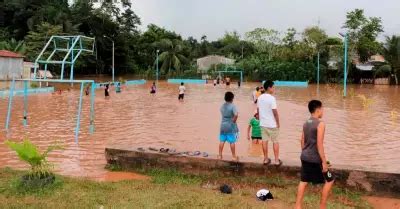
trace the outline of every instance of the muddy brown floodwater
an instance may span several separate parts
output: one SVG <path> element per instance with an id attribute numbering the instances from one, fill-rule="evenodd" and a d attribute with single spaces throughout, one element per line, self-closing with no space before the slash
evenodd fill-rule
<path id="1" fill-rule="evenodd" d="M 118 94 L 112 91 L 110 99 L 105 99 L 103 90 L 96 91 L 95 106 L 95 134 L 89 135 L 89 97 L 84 98 L 83 115 L 79 141 L 79 145 L 74 143 L 74 132 L 79 91 L 75 89 L 70 91 L 64 91 L 60 94 L 29 95 L 28 127 L 23 127 L 22 122 L 23 104 L 22 97 L 16 97 L 12 113 L 10 131 L 7 136 L 4 130 L 7 105 L 7 98 L 1 98 L 0 103 L 0 167 L 23 168 L 27 166 L 20 162 L 14 153 L 4 145 L 4 139 L 20 140 L 26 136 L 42 149 L 57 142 L 65 148 L 50 153 L 50 161 L 54 163 L 58 173 L 71 176 L 82 176 L 99 179 L 106 179 L 104 148 L 109 145 L 132 147 L 140 146 L 147 147 L 171 147 L 181 150 L 193 151 L 198 150 L 213 154 L 217 152 L 220 117 L 219 109 L 223 101 L 223 95 L 228 90 L 225 86 L 199 85 L 188 85 L 184 102 L 178 102 L 178 85 L 160 82 L 156 96 L 149 95 L 150 81 L 145 85 L 124 87 L 122 93 Z M 326 153 L 332 164 L 373 171 L 400 173 L 400 164 L 398 160 L 400 156 L 400 88 L 392 86 L 349 85 L 348 98 L 344 99 L 341 95 L 342 87 L 337 85 L 320 85 L 318 94 L 316 85 L 311 85 L 307 88 L 293 88 L 283 87 L 277 88 L 276 94 L 281 121 L 281 133 L 279 137 L 281 146 L 281 158 L 288 161 L 299 162 L 300 145 L 299 140 L 303 123 L 308 117 L 307 102 L 311 99 L 320 98 L 325 105 L 326 138 Z M 257 83 L 245 83 L 240 89 L 235 84 L 228 89 L 235 93 L 235 102 L 239 111 L 240 140 L 237 145 L 239 156 L 261 156 L 261 149 L 247 141 L 246 134 L 247 125 L 255 110 L 255 106 L 251 100 L 251 95 Z M 229 155 L 229 149 L 225 149 L 225 153 Z"/>

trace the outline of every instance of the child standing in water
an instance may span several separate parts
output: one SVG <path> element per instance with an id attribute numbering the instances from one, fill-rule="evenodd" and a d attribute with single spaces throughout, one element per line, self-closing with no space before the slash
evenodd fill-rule
<path id="1" fill-rule="evenodd" d="M 179 101 L 183 101 L 184 97 L 184 94 L 186 89 L 183 82 L 182 82 L 179 88 L 179 94 L 178 99 Z"/>
<path id="2" fill-rule="evenodd" d="M 121 89 L 120 82 L 118 82 L 116 88 L 116 93 L 121 93 Z"/>
<path id="3" fill-rule="evenodd" d="M 85 91 L 85 95 L 88 96 L 90 93 L 90 85 L 88 85 L 90 84 L 86 85 Z"/>
<path id="4" fill-rule="evenodd" d="M 225 103 L 221 106 L 220 110 L 222 118 L 220 130 L 220 136 L 219 141 L 220 139 L 219 148 L 219 153 L 218 158 L 222 160 L 222 154 L 225 143 L 228 142 L 230 145 L 232 155 L 233 159 L 237 161 L 239 160 L 237 156 L 236 155 L 235 148 L 235 144 L 237 140 L 238 134 L 238 128 L 236 122 L 238 118 L 238 112 L 235 105 L 233 104 L 234 94 L 231 92 L 226 92 L 225 95 L 224 100 L 225 98 Z"/>
<path id="5" fill-rule="evenodd" d="M 107 99 L 110 95 L 109 94 L 109 84 L 106 84 L 105 87 L 105 96 Z"/>
<path id="6" fill-rule="evenodd" d="M 253 143 L 257 144 L 260 142 L 258 141 L 262 139 L 260 124 L 259 118 L 259 114 L 257 113 L 255 113 L 254 117 L 250 120 L 247 133 L 248 139 L 248 140 L 252 139 Z M 250 135 L 250 130 L 251 132 L 251 138 Z"/>
<path id="7" fill-rule="evenodd" d="M 326 209 L 327 205 L 327 199 L 334 183 L 334 178 L 328 169 L 329 165 L 325 155 L 324 143 L 325 125 L 320 119 L 323 117 L 323 110 L 322 103 L 316 99 L 309 102 L 308 107 L 311 116 L 304 124 L 301 139 L 301 145 L 302 151 L 300 159 L 301 159 L 301 180 L 299 184 L 296 202 L 296 209 L 301 209 L 306 187 L 308 183 L 319 184 L 324 184 L 320 203 L 320 209 Z"/>
<path id="8" fill-rule="evenodd" d="M 150 93 L 154 95 L 156 92 L 156 85 L 154 81 L 153 84 L 152 84 Z"/>
<path id="9" fill-rule="evenodd" d="M 258 98 L 260 94 L 259 93 L 259 87 L 256 87 L 256 90 L 252 93 L 253 101 L 256 105 L 257 103 L 257 98 Z"/>

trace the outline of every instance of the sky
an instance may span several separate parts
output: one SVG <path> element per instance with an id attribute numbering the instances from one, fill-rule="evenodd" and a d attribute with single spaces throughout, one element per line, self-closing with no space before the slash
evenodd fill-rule
<path id="1" fill-rule="evenodd" d="M 366 16 L 372 16 L 381 17 L 384 27 L 384 32 L 381 36 L 387 35 L 400 34 L 400 0 L 382 0 L 378 1 L 364 0 L 133 0 L 132 4 L 134 12 L 141 17 L 142 25 L 140 29 L 145 30 L 147 25 L 153 23 L 157 25 L 176 32 L 186 38 L 190 36 L 200 39 L 202 35 L 206 35 L 209 40 L 216 40 L 222 36 L 227 31 L 236 31 L 244 37 L 245 33 L 259 27 L 274 29 L 281 32 L 285 32 L 289 27 L 293 27 L 300 33 L 305 27 L 318 25 L 325 30 L 331 36 L 339 36 L 338 33 L 343 31 L 342 26 L 345 21 L 346 13 L 357 8 L 364 9 Z"/>

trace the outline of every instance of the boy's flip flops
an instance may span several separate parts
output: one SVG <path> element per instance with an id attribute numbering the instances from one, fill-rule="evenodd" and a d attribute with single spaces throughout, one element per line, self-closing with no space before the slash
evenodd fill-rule
<path id="1" fill-rule="evenodd" d="M 140 147 L 136 150 L 143 152 L 145 152 L 145 149 L 142 147 Z"/>
<path id="2" fill-rule="evenodd" d="M 271 163 L 271 159 L 269 157 L 266 161 L 264 158 L 263 164 L 265 165 L 269 165 Z"/>
<path id="3" fill-rule="evenodd" d="M 284 163 L 279 159 L 278 158 L 278 163 L 274 163 L 274 165 L 279 167 L 280 166 Z"/>
<path id="4" fill-rule="evenodd" d="M 168 153 L 170 149 L 166 148 L 161 148 L 159 151 L 159 152 L 164 153 Z"/>

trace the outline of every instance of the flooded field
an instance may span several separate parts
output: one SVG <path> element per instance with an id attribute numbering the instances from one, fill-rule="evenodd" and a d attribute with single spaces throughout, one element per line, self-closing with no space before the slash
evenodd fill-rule
<path id="1" fill-rule="evenodd" d="M 107 172 L 103 169 L 105 164 L 104 148 L 109 145 L 115 145 L 127 147 L 171 147 L 184 151 L 205 151 L 211 154 L 217 153 L 220 118 L 219 108 L 223 101 L 223 94 L 228 90 L 225 86 L 199 85 L 187 85 L 187 91 L 184 102 L 178 102 L 178 86 L 160 82 L 156 96 L 149 95 L 150 82 L 145 85 L 125 87 L 120 95 L 112 91 L 110 99 L 105 99 L 103 90 L 96 91 L 95 112 L 95 134 L 89 135 L 89 97 L 84 98 L 82 125 L 78 145 L 73 142 L 79 91 L 75 89 L 57 94 L 34 95 L 29 97 L 28 128 L 22 125 L 23 102 L 21 97 L 15 98 L 9 134 L 6 136 L 4 129 L 8 99 L 0 98 L 0 167 L 8 166 L 21 169 L 24 165 L 17 158 L 3 143 L 6 138 L 17 140 L 27 137 L 42 148 L 57 142 L 65 148 L 50 154 L 50 161 L 55 163 L 57 173 L 73 176 L 87 176 L 93 178 L 105 178 Z M 343 99 L 340 85 L 320 85 L 318 93 L 316 85 L 312 85 L 307 88 L 277 88 L 278 109 L 281 117 L 281 130 L 280 139 L 282 160 L 299 162 L 300 146 L 299 140 L 303 123 L 308 117 L 307 102 L 311 99 L 320 98 L 325 105 L 326 139 L 326 154 L 333 165 L 350 165 L 364 170 L 400 173 L 400 165 L 398 161 L 400 154 L 400 91 L 399 87 L 365 85 L 349 86 L 348 98 Z M 235 85 L 228 89 L 235 93 L 235 102 L 239 111 L 240 139 L 237 146 L 239 156 L 261 156 L 261 148 L 251 144 L 246 137 L 247 123 L 256 109 L 251 100 L 251 95 L 257 83 L 244 83 L 240 89 Z M 225 149 L 225 153 L 229 155 L 229 149 Z"/>

